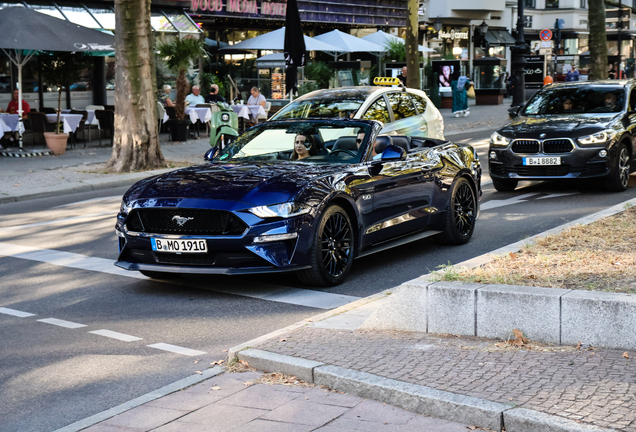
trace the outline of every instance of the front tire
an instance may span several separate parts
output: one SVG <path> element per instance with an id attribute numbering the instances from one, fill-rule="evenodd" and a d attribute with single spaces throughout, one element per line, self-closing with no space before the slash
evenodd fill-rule
<path id="1" fill-rule="evenodd" d="M 330 205 L 322 215 L 315 231 L 310 254 L 310 269 L 302 270 L 297 273 L 300 280 L 303 284 L 313 286 L 334 286 L 344 282 L 352 267 L 354 244 L 354 236 L 351 222 L 346 211 L 337 205 Z"/>
<path id="2" fill-rule="evenodd" d="M 442 232 L 435 237 L 436 241 L 441 244 L 450 245 L 458 245 L 467 243 L 473 235 L 477 212 L 477 201 L 472 187 L 466 178 L 461 177 L 456 181 L 450 193 L 450 200 L 444 220 L 444 224 Z"/>
<path id="3" fill-rule="evenodd" d="M 152 279 L 157 279 L 161 280 L 174 279 L 179 278 L 181 275 L 178 273 L 161 272 L 155 271 L 139 270 L 139 272 L 143 275 L 148 277 Z"/>
<path id="4" fill-rule="evenodd" d="M 494 179 L 493 177 L 492 182 L 493 182 L 493 186 L 497 191 L 502 192 L 510 192 L 515 190 L 518 184 L 518 180 L 506 180 Z"/>
<path id="5" fill-rule="evenodd" d="M 625 144 L 621 143 L 618 148 L 618 152 L 614 166 L 610 170 L 607 180 L 606 187 L 608 191 L 612 191 L 619 192 L 624 191 L 628 188 L 631 162 L 630 164 L 630 154 Z"/>

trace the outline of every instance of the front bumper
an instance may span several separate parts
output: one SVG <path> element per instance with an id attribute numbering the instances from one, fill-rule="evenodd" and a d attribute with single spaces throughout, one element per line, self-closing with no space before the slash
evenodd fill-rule
<path id="1" fill-rule="evenodd" d="M 309 268 L 309 258 L 306 252 L 310 250 L 310 242 L 313 218 L 308 214 L 294 218 L 276 220 L 272 222 L 263 221 L 255 216 L 236 213 L 248 223 L 248 228 L 240 235 L 226 236 L 156 234 L 130 231 L 127 227 L 123 215 L 118 216 L 116 231 L 119 238 L 120 254 L 115 265 L 126 270 L 137 271 L 141 270 L 174 273 L 207 274 L 247 274 L 289 272 Z M 174 239 L 204 239 L 207 244 L 208 253 L 163 253 L 152 250 L 151 238 Z M 256 237 L 285 234 L 296 234 L 295 238 L 264 242 L 255 242 Z"/>
<path id="2" fill-rule="evenodd" d="M 500 148 L 490 146 L 488 153 L 489 173 L 492 178 L 501 179 L 528 180 L 564 179 L 603 177 L 609 174 L 610 166 L 610 155 L 602 157 L 598 153 L 605 148 L 574 148 L 570 153 L 551 153 L 523 154 L 515 153 L 509 148 Z M 561 165 L 529 166 L 523 166 L 524 157 L 561 157 Z M 496 158 L 490 157 L 494 151 Z"/>

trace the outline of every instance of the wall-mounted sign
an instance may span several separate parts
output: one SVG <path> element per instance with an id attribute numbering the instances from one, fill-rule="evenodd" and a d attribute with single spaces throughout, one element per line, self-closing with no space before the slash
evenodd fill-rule
<path id="1" fill-rule="evenodd" d="M 236 13 L 248 15 L 275 16 L 286 16 L 287 2 L 264 1 L 252 0 L 191 0 L 191 10 L 194 12 L 203 12 L 207 11 L 214 12 L 219 12 L 224 11 L 230 13 Z"/>
<path id="2" fill-rule="evenodd" d="M 438 36 L 439 39 L 448 39 L 452 40 L 459 39 L 468 39 L 468 32 L 462 32 L 456 31 L 452 28 L 449 32 L 445 32 L 442 30 L 439 31 Z"/>

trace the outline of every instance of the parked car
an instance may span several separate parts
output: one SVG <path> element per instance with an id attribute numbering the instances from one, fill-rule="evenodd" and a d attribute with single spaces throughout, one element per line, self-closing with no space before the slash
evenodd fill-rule
<path id="1" fill-rule="evenodd" d="M 513 191 L 520 180 L 574 179 L 593 178 L 603 179 L 609 191 L 625 191 L 628 186 L 630 173 L 636 168 L 634 147 L 636 116 L 636 80 L 587 81 L 548 85 L 534 95 L 524 107 L 512 110 L 511 115 L 516 116 L 512 121 L 492 134 L 489 151 L 489 168 L 494 187 L 499 191 Z"/>
<path id="2" fill-rule="evenodd" d="M 333 120 L 313 119 L 266 122 L 251 128 L 224 149 L 212 148 L 206 154 L 207 164 L 184 168 L 137 182 L 124 195 L 116 226 L 120 252 L 116 265 L 124 269 L 138 271 L 152 278 L 165 278 L 183 273 L 222 274 L 245 274 L 295 271 L 306 285 L 330 286 L 341 283 L 351 271 L 353 259 L 430 236 L 445 244 L 462 244 L 468 242 L 474 231 L 479 209 L 481 166 L 473 147 L 428 138 L 404 136 L 378 136 L 382 129 L 381 122 L 364 120 Z"/>
<path id="3" fill-rule="evenodd" d="M 440 113 L 424 92 L 416 89 L 372 86 L 358 86 L 319 90 L 304 95 L 284 107 L 270 119 L 277 120 L 300 118 L 347 118 L 371 120 L 378 120 L 384 124 L 382 134 L 406 135 L 439 139 L 443 139 L 444 125 L 443 119 Z"/>

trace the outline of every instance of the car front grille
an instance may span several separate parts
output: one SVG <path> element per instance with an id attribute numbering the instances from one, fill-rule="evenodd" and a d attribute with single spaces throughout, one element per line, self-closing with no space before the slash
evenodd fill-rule
<path id="1" fill-rule="evenodd" d="M 543 176 L 564 176 L 570 173 L 570 165 L 548 166 L 531 166 L 515 165 L 514 170 L 519 176 L 529 176 L 527 177 L 536 176 L 540 177 Z"/>
<path id="2" fill-rule="evenodd" d="M 553 140 L 547 140 L 543 142 L 543 152 L 547 154 L 562 153 L 570 153 L 573 149 L 573 145 L 569 140 L 565 139 L 555 139 Z"/>
<path id="3" fill-rule="evenodd" d="M 515 153 L 523 153 L 527 154 L 538 153 L 540 148 L 539 142 L 535 140 L 515 140 L 512 144 L 512 151 Z"/>
<path id="4" fill-rule="evenodd" d="M 174 208 L 159 208 L 157 209 L 136 209 L 132 211 L 126 220 L 126 226 L 129 231 L 159 234 L 204 235 L 214 236 L 229 235 L 241 235 L 248 227 L 243 221 L 232 213 L 227 211 L 217 210 L 184 209 Z M 188 219 L 180 225 L 176 222 Z"/>
<path id="5" fill-rule="evenodd" d="M 216 258 L 215 254 L 156 254 L 156 261 L 161 264 L 184 265 L 196 265 L 211 266 L 215 264 L 215 260 Z"/>

